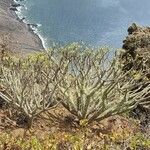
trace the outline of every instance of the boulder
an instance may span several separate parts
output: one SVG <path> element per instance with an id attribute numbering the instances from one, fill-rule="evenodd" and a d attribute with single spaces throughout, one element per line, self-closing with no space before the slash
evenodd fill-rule
<path id="1" fill-rule="evenodd" d="M 10 10 L 14 11 L 18 11 L 16 7 L 11 7 Z"/>

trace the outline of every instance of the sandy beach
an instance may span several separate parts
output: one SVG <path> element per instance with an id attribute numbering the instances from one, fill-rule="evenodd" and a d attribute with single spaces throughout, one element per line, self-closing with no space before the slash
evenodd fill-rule
<path id="1" fill-rule="evenodd" d="M 42 50 L 44 49 L 42 43 L 42 42 L 38 35 L 34 34 L 31 30 L 28 25 L 21 21 L 17 16 L 14 10 L 10 10 L 12 9 L 12 6 L 10 5 L 14 4 L 14 1 L 12 0 L 0 0 L 0 42 L 2 42 L 2 37 L 6 36 L 9 40 L 9 47 L 14 51 L 23 52 L 37 51 Z M 15 8 L 14 6 L 13 9 Z"/>

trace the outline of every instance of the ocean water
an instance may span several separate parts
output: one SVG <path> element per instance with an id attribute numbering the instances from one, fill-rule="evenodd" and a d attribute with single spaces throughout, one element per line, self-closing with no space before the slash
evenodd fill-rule
<path id="1" fill-rule="evenodd" d="M 72 42 L 83 42 L 95 46 L 105 45 L 114 47 L 118 48 L 122 46 L 122 41 L 127 34 L 127 30 L 128 26 L 135 22 L 141 25 L 146 26 L 150 25 L 150 0 L 25 0 L 21 3 L 26 6 L 21 8 L 21 13 L 19 13 L 20 17 L 25 15 L 26 19 L 26 22 L 34 23 L 39 24 L 38 32 L 43 38 L 47 47 L 49 47 L 53 42 L 61 44 L 64 44 Z"/>

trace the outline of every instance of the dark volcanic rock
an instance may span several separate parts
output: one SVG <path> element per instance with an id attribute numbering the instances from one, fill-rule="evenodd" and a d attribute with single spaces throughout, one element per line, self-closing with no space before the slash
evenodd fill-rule
<path id="1" fill-rule="evenodd" d="M 30 27 L 33 28 L 37 28 L 39 26 L 37 24 L 33 24 L 29 23 L 31 24 L 26 24 Z"/>
<path id="2" fill-rule="evenodd" d="M 18 11 L 16 7 L 11 7 L 10 10 L 14 11 Z"/>
<path id="3" fill-rule="evenodd" d="M 134 32 L 138 30 L 138 28 L 136 24 L 134 23 L 133 22 L 132 27 L 131 25 L 128 29 L 128 34 L 132 34 Z"/>
<path id="4" fill-rule="evenodd" d="M 22 5 L 20 4 L 16 3 L 11 5 L 13 7 L 18 7 Z"/>
<path id="5" fill-rule="evenodd" d="M 148 27 L 141 27 L 137 26 L 134 22 L 134 24 L 128 28 L 128 33 L 129 33 L 128 37 L 124 40 L 123 49 L 127 50 L 129 53 L 133 51 L 136 52 L 138 51 L 136 50 L 140 49 L 141 52 L 145 50 L 148 50 L 146 51 L 150 52 L 150 28 Z"/>

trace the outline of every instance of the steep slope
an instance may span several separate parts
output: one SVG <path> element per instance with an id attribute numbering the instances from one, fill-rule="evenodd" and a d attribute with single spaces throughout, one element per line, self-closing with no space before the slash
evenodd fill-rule
<path id="1" fill-rule="evenodd" d="M 27 52 L 33 50 L 43 50 L 43 48 L 41 40 L 37 35 L 33 33 L 33 32 L 29 26 L 21 21 L 17 16 L 15 13 L 14 9 L 16 9 L 17 8 L 10 6 L 14 3 L 13 0 L 0 0 L 0 42 L 3 42 L 2 38 L 4 35 L 8 37 L 9 39 L 9 44 L 11 48 L 12 49 L 16 51 L 20 51 Z"/>

